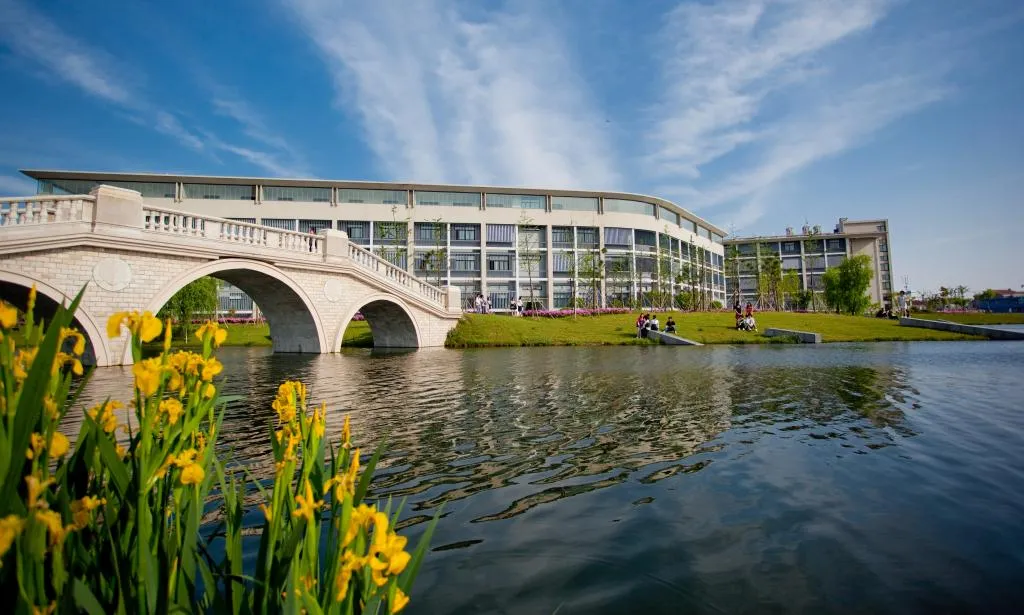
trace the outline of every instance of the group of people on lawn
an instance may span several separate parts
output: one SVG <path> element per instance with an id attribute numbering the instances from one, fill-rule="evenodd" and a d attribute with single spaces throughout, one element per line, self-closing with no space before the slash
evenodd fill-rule
<path id="1" fill-rule="evenodd" d="M 745 331 L 757 331 L 757 325 L 753 316 L 754 308 L 751 302 L 746 303 L 745 309 L 741 309 L 741 304 L 737 301 L 734 305 L 734 313 L 737 329 Z"/>
<path id="2" fill-rule="evenodd" d="M 649 314 L 641 314 L 636 321 L 637 333 L 637 338 L 647 338 L 650 331 L 660 331 L 660 323 L 656 314 L 647 313 Z M 666 321 L 664 331 L 667 333 L 676 333 L 676 324 L 671 314 Z"/>

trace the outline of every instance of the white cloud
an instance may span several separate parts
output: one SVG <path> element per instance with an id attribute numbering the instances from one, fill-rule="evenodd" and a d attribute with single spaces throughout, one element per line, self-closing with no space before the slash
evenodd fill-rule
<path id="1" fill-rule="evenodd" d="M 306 177 L 310 175 L 301 155 L 292 147 L 284 137 L 270 129 L 261 115 L 249 106 L 245 101 L 222 92 L 212 102 L 214 108 L 217 113 L 230 118 L 242 126 L 243 132 L 246 136 L 267 146 L 274 151 L 268 152 L 224 143 L 215 138 L 212 143 L 218 147 L 243 158 L 277 176 L 298 177 Z"/>
<path id="2" fill-rule="evenodd" d="M 50 73 L 78 87 L 92 96 L 121 105 L 129 106 L 133 104 L 133 96 L 120 82 L 113 72 L 113 60 L 104 54 L 97 52 L 66 34 L 50 21 L 29 7 L 12 0 L 0 0 L 0 37 L 14 54 L 34 60 Z"/>
<path id="3" fill-rule="evenodd" d="M 758 192 L 817 161 L 856 146 L 889 123 L 943 97 L 945 90 L 928 79 L 913 74 L 884 78 L 841 74 L 823 58 L 825 52 L 856 35 L 867 31 L 884 18 L 891 4 L 888 0 L 745 0 L 735 2 L 683 3 L 670 13 L 663 30 L 665 98 L 659 102 L 647 140 L 651 147 L 649 163 L 655 175 L 667 180 L 664 189 L 674 196 L 685 195 L 687 205 L 697 208 L 738 202 L 740 223 L 750 223 L 764 212 L 768 199 L 758 198 Z M 703 170 L 719 160 L 730 168 L 724 179 L 708 178 Z"/>
<path id="4" fill-rule="evenodd" d="M 202 151 L 204 147 L 203 141 L 184 127 L 176 117 L 169 113 L 164 111 L 156 111 L 154 128 L 159 132 L 177 140 L 185 146 L 196 151 Z"/>
<path id="5" fill-rule="evenodd" d="M 613 153 L 603 134 L 602 119 L 590 106 L 586 88 L 571 65 L 568 51 L 545 16 L 531 14 L 529 5 L 513 5 L 524 12 L 490 14 L 486 22 L 470 21 L 448 5 L 430 1 L 353 5 L 327 0 L 284 0 L 322 55 L 341 100 L 353 102 L 363 121 L 369 144 L 385 169 L 396 178 L 428 181 L 559 186 L 616 187 L 620 181 L 612 163 Z"/>
<path id="6" fill-rule="evenodd" d="M 46 70 L 48 75 L 53 75 L 92 96 L 112 104 L 129 120 L 173 139 L 185 147 L 205 154 L 215 160 L 214 149 L 231 153 L 269 172 L 280 175 L 304 174 L 300 166 L 278 162 L 280 157 L 296 158 L 294 151 L 282 140 L 269 132 L 256 113 L 240 100 L 214 99 L 214 110 L 242 124 L 244 134 L 279 151 L 267 152 L 243 146 L 226 143 L 216 136 L 186 126 L 176 114 L 152 104 L 140 93 L 123 84 L 114 61 L 104 52 L 70 36 L 45 16 L 17 0 L 0 0 L 0 38 L 13 54 Z"/>

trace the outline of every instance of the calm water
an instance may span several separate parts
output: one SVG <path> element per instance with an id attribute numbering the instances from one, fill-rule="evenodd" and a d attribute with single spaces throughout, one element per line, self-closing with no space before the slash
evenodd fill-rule
<path id="1" fill-rule="evenodd" d="M 224 350 L 228 393 L 247 393 L 250 401 L 229 407 L 221 444 L 266 473 L 269 469 L 270 400 L 280 380 L 300 377 L 332 410 L 329 428 L 337 433 L 344 413 L 351 413 L 354 433 L 366 444 L 388 435 L 390 449 L 374 494 L 408 497 L 406 534 L 416 536 L 440 502 L 446 507 L 414 594 L 411 613 L 683 613 L 1018 612 L 1024 597 L 1024 343 L 969 342 L 757 347 L 551 348 L 373 354 L 365 350 L 324 357 L 273 356 L 262 350 Z M 95 399 L 127 393 L 129 372 L 109 368 L 98 372 L 86 396 Z"/>

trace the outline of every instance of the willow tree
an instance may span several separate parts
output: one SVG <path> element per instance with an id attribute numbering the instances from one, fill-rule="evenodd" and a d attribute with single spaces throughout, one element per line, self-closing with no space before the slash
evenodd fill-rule
<path id="1" fill-rule="evenodd" d="M 211 277 L 202 277 L 186 285 L 171 297 L 160 310 L 158 315 L 163 319 L 169 318 L 177 323 L 183 336 L 183 341 L 188 341 L 188 336 L 192 329 L 192 321 L 201 317 L 214 318 L 218 307 L 219 281 Z"/>
<path id="2" fill-rule="evenodd" d="M 870 257 L 866 255 L 858 255 L 846 259 L 838 266 L 827 270 L 822 278 L 824 286 L 824 299 L 827 306 L 835 311 L 855 315 L 861 314 L 866 311 L 871 304 L 871 300 L 867 293 L 873 274 L 873 269 Z"/>

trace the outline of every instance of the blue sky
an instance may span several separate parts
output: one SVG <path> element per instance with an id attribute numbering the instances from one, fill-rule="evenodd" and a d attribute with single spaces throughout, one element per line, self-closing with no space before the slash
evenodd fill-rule
<path id="1" fill-rule="evenodd" d="M 563 1 L 273 0 L 155 3 L 0 0 L 0 194 L 30 194 L 35 188 L 17 169 L 36 168 L 472 183 L 626 190 L 665 197 L 738 234 L 775 234 L 808 221 L 830 230 L 838 218 L 889 217 L 897 284 L 906 275 L 915 291 L 965 283 L 973 289 L 1024 285 L 1018 243 L 1024 224 L 1024 7 L 1020 0 L 907 0 Z"/>

